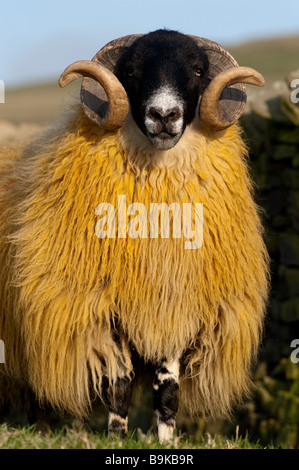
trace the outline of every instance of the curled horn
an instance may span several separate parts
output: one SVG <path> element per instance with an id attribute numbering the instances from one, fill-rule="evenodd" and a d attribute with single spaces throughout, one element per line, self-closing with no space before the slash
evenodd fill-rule
<path id="1" fill-rule="evenodd" d="M 241 108 L 232 115 L 225 113 L 225 109 L 221 109 L 219 104 L 221 101 L 221 95 L 228 86 L 243 83 L 250 84 L 262 87 L 265 83 L 264 79 L 260 73 L 253 69 L 248 67 L 243 67 L 237 66 L 224 70 L 214 77 L 206 89 L 201 99 L 199 110 L 199 118 L 202 126 L 210 130 L 222 130 L 232 125 L 240 116 L 243 110 Z"/>
<path id="2" fill-rule="evenodd" d="M 129 110 L 129 105 L 127 95 L 125 89 L 113 73 L 109 69 L 102 65 L 93 61 L 83 60 L 72 63 L 61 75 L 58 83 L 62 87 L 67 85 L 77 78 L 88 77 L 97 81 L 103 87 L 108 98 L 108 106 L 104 116 L 97 115 L 97 124 L 107 130 L 113 130 L 122 126 L 125 120 Z"/>

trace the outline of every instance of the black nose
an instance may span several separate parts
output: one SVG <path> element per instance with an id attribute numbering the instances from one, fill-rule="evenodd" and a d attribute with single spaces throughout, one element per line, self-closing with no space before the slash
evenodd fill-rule
<path id="1" fill-rule="evenodd" d="M 152 107 L 148 110 L 148 115 L 153 121 L 157 121 L 162 123 L 165 124 L 171 121 L 175 122 L 176 121 L 181 117 L 181 112 L 179 108 L 175 107 L 166 111 L 161 110 L 160 108 Z"/>

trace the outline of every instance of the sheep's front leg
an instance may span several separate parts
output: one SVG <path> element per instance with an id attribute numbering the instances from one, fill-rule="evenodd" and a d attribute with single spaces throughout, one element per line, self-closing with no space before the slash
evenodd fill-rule
<path id="1" fill-rule="evenodd" d="M 102 385 L 102 395 L 105 405 L 109 412 L 108 419 L 108 435 L 117 435 L 122 439 L 126 437 L 128 430 L 128 412 L 130 404 L 132 392 L 132 379 L 134 374 L 131 359 L 130 349 L 127 341 L 123 334 L 114 330 L 113 335 L 114 345 L 117 350 L 116 357 L 117 367 L 116 378 L 113 380 L 109 379 L 109 371 L 104 375 Z"/>
<path id="2" fill-rule="evenodd" d="M 157 417 L 158 437 L 161 444 L 169 441 L 172 439 L 175 426 L 175 421 L 178 408 L 179 382 L 179 358 L 169 360 L 165 360 L 157 367 L 153 384 L 153 397 L 154 409 Z"/>
<path id="3" fill-rule="evenodd" d="M 126 437 L 128 430 L 128 411 L 131 399 L 132 387 L 131 377 L 127 376 L 122 377 L 118 377 L 114 385 L 109 385 L 107 376 L 104 380 L 103 387 L 103 396 L 105 404 L 109 412 L 108 419 L 108 435 L 117 435 L 122 439 Z"/>

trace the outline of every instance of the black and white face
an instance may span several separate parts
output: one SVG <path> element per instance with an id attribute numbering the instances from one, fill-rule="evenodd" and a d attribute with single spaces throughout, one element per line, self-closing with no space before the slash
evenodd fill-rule
<path id="1" fill-rule="evenodd" d="M 206 54 L 191 38 L 175 32 L 160 30 L 137 39 L 131 47 L 119 60 L 116 65 L 115 74 L 126 90 L 129 99 L 132 115 L 136 123 L 155 148 L 167 150 L 173 147 L 182 136 L 187 125 L 191 123 L 194 118 L 199 99 L 209 82 L 208 73 L 208 59 Z"/>

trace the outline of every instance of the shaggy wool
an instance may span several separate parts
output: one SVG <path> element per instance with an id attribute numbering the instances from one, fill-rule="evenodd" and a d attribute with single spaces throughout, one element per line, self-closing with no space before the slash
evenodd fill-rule
<path id="1" fill-rule="evenodd" d="M 268 287 L 268 259 L 259 212 L 253 198 L 253 189 L 247 166 L 247 151 L 236 125 L 217 133 L 202 132 L 195 123 L 188 127 L 179 143 L 169 151 L 158 151 L 144 145 L 144 138 L 130 120 L 116 132 L 103 131 L 90 122 L 76 106 L 63 124 L 47 133 L 22 151 L 7 147 L 1 150 L 0 253 L 0 337 L 5 343 L 6 363 L 0 365 L 3 374 L 30 385 L 40 400 L 79 416 L 88 416 L 93 394 L 101 395 L 101 378 L 108 373 L 111 382 L 132 370 L 128 342 L 148 361 L 159 362 L 163 358 L 183 356 L 180 385 L 181 396 L 191 414 L 216 417 L 226 415 L 250 390 L 250 369 L 260 344 Z M 126 195 L 127 205 L 137 201 L 149 209 L 151 202 L 203 203 L 203 242 L 200 249 L 185 249 L 185 238 L 118 237 L 112 238 L 99 238 L 94 231 L 99 218 L 96 212 L 97 205 L 105 201 L 117 208 L 119 195 Z"/>

